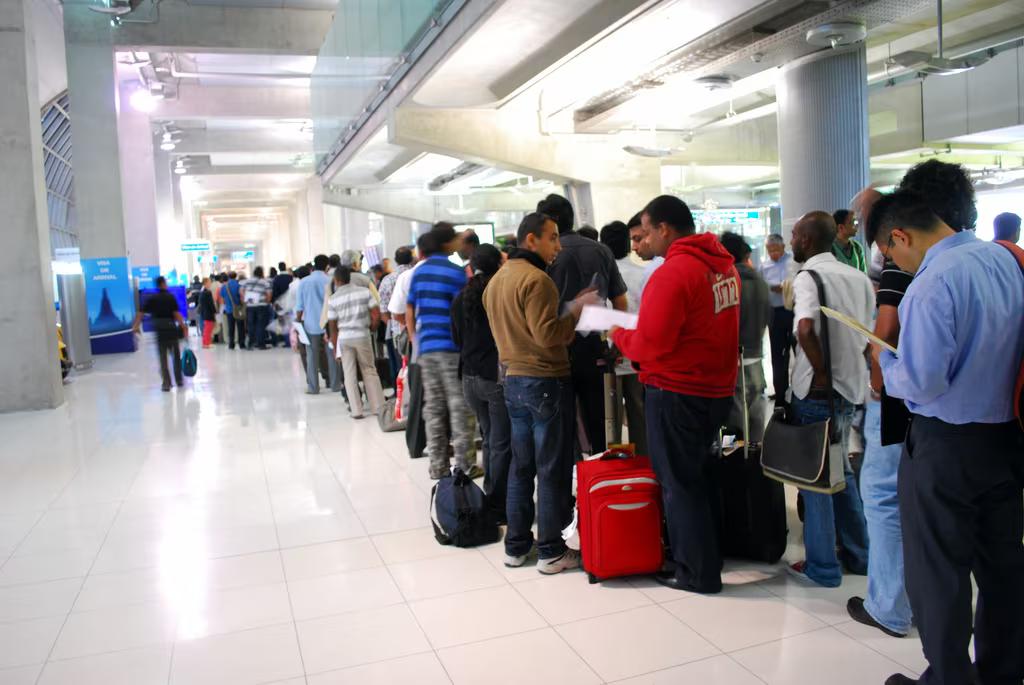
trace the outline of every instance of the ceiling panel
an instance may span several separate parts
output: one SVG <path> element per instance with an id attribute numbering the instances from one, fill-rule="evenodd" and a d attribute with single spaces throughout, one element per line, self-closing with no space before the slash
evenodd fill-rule
<path id="1" fill-rule="evenodd" d="M 311 9 L 316 10 L 333 10 L 337 5 L 339 0 L 190 0 L 192 5 L 223 6 L 257 8 Z"/>

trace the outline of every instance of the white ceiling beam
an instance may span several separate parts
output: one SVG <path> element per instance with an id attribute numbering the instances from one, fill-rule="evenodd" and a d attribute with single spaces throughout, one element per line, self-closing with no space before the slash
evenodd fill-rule
<path id="1" fill-rule="evenodd" d="M 296 136 L 282 136 L 273 129 L 239 130 L 219 130 L 185 129 L 172 154 L 177 155 L 197 155 L 240 152 L 260 152 L 308 154 L 313 152 L 312 142 Z"/>
<path id="2" fill-rule="evenodd" d="M 178 88 L 177 99 L 158 101 L 155 109 L 150 115 L 152 119 L 185 121 L 192 120 L 225 119 L 309 119 L 311 115 L 309 90 L 305 88 L 275 87 L 214 86 L 182 83 Z"/>

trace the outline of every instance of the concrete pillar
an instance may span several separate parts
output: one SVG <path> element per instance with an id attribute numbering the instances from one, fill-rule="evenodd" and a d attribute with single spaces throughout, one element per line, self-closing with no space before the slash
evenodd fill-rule
<path id="1" fill-rule="evenodd" d="M 869 182 L 869 147 L 865 49 L 863 45 L 845 50 L 822 52 L 783 68 L 777 85 L 781 204 L 784 231 L 788 235 L 797 219 L 806 212 L 814 210 L 832 211 L 847 207 L 852 197 Z"/>
<path id="2" fill-rule="evenodd" d="M 50 263 L 50 250 L 34 40 L 30 20 L 31 0 L 7 0 L 0 4 L 0 79 L 6 90 L 0 102 L 0 211 L 6 222 L 4 249 L 0 251 L 0 304 L 4 314 L 0 319 L 0 336 L 8 353 L 0 356 L 0 378 L 4 379 L 0 400 L 0 412 L 52 408 L 63 403 L 63 392 L 59 369 Z"/>
<path id="3" fill-rule="evenodd" d="M 86 259 L 127 256 L 127 245 L 124 226 L 117 118 L 117 88 L 113 49 L 105 35 L 99 43 L 70 43 L 66 46 L 69 95 L 73 114 L 72 141 L 74 156 L 76 207 L 82 259 Z M 68 34 L 68 22 L 74 21 L 74 12 L 65 12 L 65 29 Z"/>
<path id="4" fill-rule="evenodd" d="M 156 184 L 153 136 L 148 115 L 122 105 L 117 118 L 124 221 L 128 255 L 133 266 L 160 265 L 160 244 L 157 222 Z M 121 102 L 126 103 L 129 95 L 122 90 Z"/>

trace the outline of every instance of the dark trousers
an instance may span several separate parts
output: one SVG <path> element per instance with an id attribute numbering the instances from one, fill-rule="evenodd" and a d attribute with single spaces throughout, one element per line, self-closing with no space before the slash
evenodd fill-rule
<path id="1" fill-rule="evenodd" d="M 605 451 L 606 446 L 605 423 L 604 425 L 605 393 L 603 367 L 598 365 L 602 357 L 604 342 L 596 335 L 576 337 L 570 348 L 572 386 L 578 403 L 586 435 L 590 445 L 590 454 L 596 454 Z"/>
<path id="2" fill-rule="evenodd" d="M 629 430 L 629 442 L 635 445 L 637 454 L 644 455 L 649 455 L 646 422 L 644 408 L 644 386 L 639 380 L 638 373 L 620 376 L 626 416 Z"/>
<path id="3" fill-rule="evenodd" d="M 494 381 L 472 376 L 464 376 L 462 380 L 465 399 L 476 418 L 482 435 L 483 461 L 485 472 L 483 489 L 488 498 L 489 505 L 501 518 L 505 519 L 506 500 L 509 468 L 511 460 L 511 424 L 505 401 L 503 388 Z"/>
<path id="4" fill-rule="evenodd" d="M 227 331 L 228 342 L 229 348 L 234 348 L 236 343 L 236 330 L 237 332 L 239 346 L 245 347 L 246 343 L 246 327 L 244 321 L 235 319 L 232 312 L 225 312 L 223 316 L 225 320 L 225 327 Z"/>
<path id="5" fill-rule="evenodd" d="M 678 579 L 686 588 L 698 593 L 716 593 L 721 591 L 722 559 L 718 539 L 719 495 L 713 469 L 715 459 L 711 449 L 719 428 L 727 417 L 732 401 L 731 397 L 713 399 L 679 394 L 650 386 L 646 386 L 646 419 L 651 461 L 661 487 L 669 541 Z"/>
<path id="6" fill-rule="evenodd" d="M 784 400 L 789 387 L 789 374 L 790 342 L 794 320 L 794 313 L 784 307 L 774 307 L 769 330 L 770 347 L 772 364 L 774 394 L 779 401 Z"/>
<path id="7" fill-rule="evenodd" d="M 566 552 L 566 546 L 560 531 L 572 521 L 573 426 L 575 421 L 572 397 L 573 389 L 569 379 L 509 376 L 505 380 L 505 397 L 512 428 L 512 462 L 509 473 L 506 511 L 508 523 L 505 545 L 507 555 L 518 556 L 528 554 L 534 540 L 532 529 L 536 512 L 538 557 L 542 559 L 557 558 Z M 534 507 L 534 480 L 537 484 L 537 503 Z"/>
<path id="8" fill-rule="evenodd" d="M 392 386 L 394 386 L 401 368 L 402 362 L 401 358 L 395 346 L 393 339 L 388 339 L 385 341 L 386 353 L 387 351 Z"/>
<path id="9" fill-rule="evenodd" d="M 979 593 L 973 627 L 978 674 L 985 685 L 1021 683 L 1024 678 L 1024 523 L 1024 438 L 1014 423 L 951 425 L 940 420 L 914 415 L 904 448 L 898 477 L 907 591 L 929 666 L 918 682 L 945 685 L 964 685 L 971 682 L 971 662 L 968 649 L 972 631 L 972 572 L 977 582 Z"/>
<path id="10" fill-rule="evenodd" d="M 266 333 L 265 329 L 269 321 L 269 306 L 263 305 L 259 306 L 251 306 L 246 308 L 247 322 L 249 332 L 248 349 L 264 348 L 266 344 Z"/>
<path id="11" fill-rule="evenodd" d="M 168 388 L 171 386 L 171 366 L 173 369 L 175 382 L 179 387 L 183 385 L 183 377 L 181 363 L 181 356 L 178 337 L 164 339 L 158 339 L 157 346 L 163 387 Z"/>

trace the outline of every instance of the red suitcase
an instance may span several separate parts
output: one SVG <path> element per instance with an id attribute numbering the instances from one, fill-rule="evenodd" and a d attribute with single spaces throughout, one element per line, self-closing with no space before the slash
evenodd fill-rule
<path id="1" fill-rule="evenodd" d="M 663 561 L 661 496 L 659 486 L 647 457 L 633 455 L 628 448 L 613 448 L 602 457 L 577 463 L 577 501 L 579 513 L 578 527 L 583 564 L 591 583 L 623 576 L 655 573 L 660 570 Z"/>

